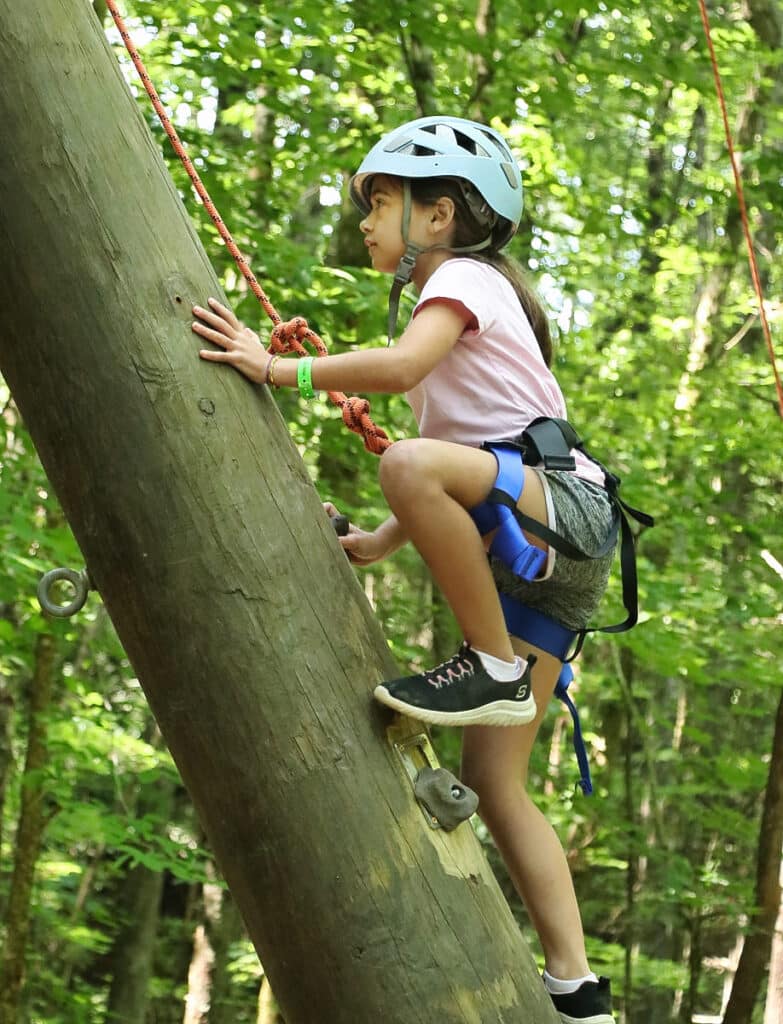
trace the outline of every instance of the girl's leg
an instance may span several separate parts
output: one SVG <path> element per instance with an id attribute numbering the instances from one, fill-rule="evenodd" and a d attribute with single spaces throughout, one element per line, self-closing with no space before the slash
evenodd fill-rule
<path id="1" fill-rule="evenodd" d="M 382 457 L 380 471 L 380 482 L 390 508 L 429 567 L 451 608 L 465 639 L 473 648 L 507 661 L 513 661 L 514 656 L 482 539 L 466 510 L 482 503 L 493 487 L 497 474 L 497 462 L 491 453 L 461 445 L 429 439 L 413 439 L 395 443 Z M 541 482 L 536 472 L 527 471 L 519 506 L 525 513 L 543 523 L 547 521 L 545 499 Z M 531 542 L 541 547 L 546 546 L 536 538 L 530 537 Z"/>
<path id="2" fill-rule="evenodd" d="M 526 786 L 529 756 L 562 665 L 556 658 L 526 643 L 514 639 L 514 648 L 523 655 L 536 654 L 537 660 L 532 672 L 534 694 L 538 710 L 535 720 L 526 725 L 507 728 L 469 726 L 463 733 L 462 781 L 479 795 L 479 813 L 490 831 L 517 890 L 524 902 L 543 947 L 546 968 L 551 975 L 561 979 L 580 978 L 589 974 L 580 915 L 565 854 L 555 831 L 527 794 Z"/>

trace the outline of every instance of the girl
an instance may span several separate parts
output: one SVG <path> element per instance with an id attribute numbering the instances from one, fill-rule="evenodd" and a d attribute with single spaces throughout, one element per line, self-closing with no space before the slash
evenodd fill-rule
<path id="1" fill-rule="evenodd" d="M 601 469 L 578 449 L 571 452 L 575 473 L 525 466 L 512 447 L 501 453 L 480 447 L 490 438 L 514 438 L 540 417 L 565 418 L 565 401 L 550 370 L 551 344 L 545 313 L 513 264 L 499 252 L 515 232 L 523 209 L 520 171 L 507 144 L 495 130 L 461 118 L 433 117 L 415 120 L 386 135 L 369 153 L 351 182 L 351 196 L 364 214 L 361 226 L 374 268 L 395 275 L 390 297 L 389 337 L 394 333 L 400 292 L 410 279 L 420 294 L 411 321 L 394 347 L 300 360 L 267 355 L 256 336 L 213 298 L 206 309 L 195 306 L 193 331 L 219 347 L 199 352 L 203 359 L 231 365 L 254 382 L 298 387 L 306 397 L 318 389 L 352 392 L 404 392 L 419 423 L 420 438 L 396 442 L 380 460 L 380 482 L 392 514 L 372 533 L 352 525 L 341 543 L 352 562 L 363 567 L 384 558 L 410 540 L 426 562 L 452 608 L 465 640 L 455 657 L 433 670 L 378 685 L 375 698 L 399 711 L 428 722 L 465 726 L 461 778 L 479 794 L 481 812 L 537 929 L 546 957 L 544 981 L 563 1022 L 613 1024 L 608 980 L 592 974 L 587 963 L 581 921 L 565 856 L 555 833 L 525 790 L 530 751 L 563 664 L 555 655 L 509 635 L 497 590 L 577 631 L 585 628 L 606 586 L 617 521 Z M 531 522 L 557 531 L 590 557 L 584 562 L 562 556 L 533 532 L 521 533 L 514 516 L 485 515 L 505 467 L 518 482 L 517 510 Z"/>

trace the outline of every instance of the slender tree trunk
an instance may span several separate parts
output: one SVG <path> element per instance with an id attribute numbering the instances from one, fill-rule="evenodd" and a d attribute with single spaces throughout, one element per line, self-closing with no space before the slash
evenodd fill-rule
<path id="1" fill-rule="evenodd" d="M 188 988 L 183 1019 L 183 1024 L 205 1024 L 210 1018 L 210 1003 L 211 973 L 214 962 L 214 953 L 208 939 L 206 925 L 202 922 L 196 926 L 193 938 L 193 950 L 188 972 Z"/>
<path id="2" fill-rule="evenodd" d="M 245 935 L 245 928 L 238 909 L 229 892 L 214 885 L 205 886 L 205 904 L 208 898 L 212 904 L 212 908 L 207 917 L 209 939 L 214 952 L 214 960 L 211 977 L 209 1024 L 235 1024 L 238 1008 L 232 995 L 231 976 L 229 969 L 231 964 L 231 953 L 233 944 Z"/>
<path id="3" fill-rule="evenodd" d="M 265 975 L 262 980 L 259 992 L 258 1007 L 258 1011 L 256 1024 L 279 1024 L 279 1017 L 277 1004 L 270 985 L 268 977 Z"/>
<path id="4" fill-rule="evenodd" d="M 496 23 L 496 12 L 494 0 L 478 0 L 474 22 L 475 31 L 479 45 L 472 59 L 474 74 L 473 90 L 468 104 L 470 116 L 478 120 L 483 120 L 483 115 L 481 106 L 485 91 L 494 79 L 496 63 L 491 52 L 494 44 Z"/>
<path id="5" fill-rule="evenodd" d="M 702 935 L 702 918 L 698 910 L 694 910 L 688 922 L 689 937 L 688 950 L 688 984 L 682 1001 L 678 1020 L 683 1024 L 690 1024 L 696 1009 L 703 954 Z"/>
<path id="6" fill-rule="evenodd" d="M 406 28 L 400 26 L 399 35 L 401 49 L 410 84 L 416 98 L 418 116 L 422 117 L 434 114 L 435 93 L 434 95 L 435 75 L 432 50 L 416 33 L 415 28 L 408 34 Z"/>
<path id="7" fill-rule="evenodd" d="M 30 686 L 28 739 L 22 786 L 21 808 L 16 837 L 14 867 L 6 914 L 4 943 L 0 957 L 0 1024 L 18 1024 L 21 1002 L 27 941 L 29 932 L 31 898 L 35 871 L 47 818 L 44 770 L 48 761 L 47 734 L 47 715 L 52 699 L 55 650 L 54 638 L 49 634 L 41 633 L 36 643 L 35 664 Z"/>
<path id="8" fill-rule="evenodd" d="M 119 901 L 120 926 L 116 935 L 111 955 L 112 977 L 107 1004 L 107 1020 L 113 1024 L 144 1024 L 147 1016 L 149 982 L 152 972 L 164 879 L 164 872 L 138 864 L 128 871 L 123 881 Z M 171 818 L 174 801 L 174 784 L 168 780 L 139 790 L 138 811 L 141 817 L 151 815 L 159 822 L 161 832 Z M 154 734 L 153 743 L 158 747 L 162 744 L 152 721 Z"/>
<path id="9" fill-rule="evenodd" d="M 783 899 L 779 909 L 772 942 L 765 1008 L 763 1024 L 783 1024 Z M 778 881 L 783 885 L 783 863 Z"/>
<path id="10" fill-rule="evenodd" d="M 633 656 L 627 648 L 623 648 L 617 656 L 618 674 L 623 682 L 625 695 L 626 726 L 624 740 L 624 798 L 625 820 L 628 830 L 628 848 L 625 881 L 624 971 L 624 999 L 622 1020 L 629 1023 L 632 1019 L 634 977 L 633 973 L 634 957 L 638 942 L 638 931 L 636 903 L 639 873 L 639 859 L 638 840 L 634 837 L 638 827 L 638 796 L 635 783 L 634 757 L 637 740 L 632 688 L 633 680 Z"/>
<path id="11" fill-rule="evenodd" d="M 54 0 L 36 8 L 0 0 L 1 115 L 6 143 L 0 157 L 0 245 L 9 258 L 0 282 L 0 367 L 24 416 L 46 470 L 187 787 L 289 1024 L 316 1024 L 382 1020 L 387 1024 L 546 1024 L 556 1018 L 519 931 L 469 827 L 448 834 L 430 829 L 414 798 L 407 774 L 385 736 L 388 717 L 369 698 L 372 682 L 396 671 L 378 627 L 268 391 L 198 359 L 190 307 L 220 290 L 90 7 Z"/>
<path id="12" fill-rule="evenodd" d="M 11 726 L 14 703 L 13 699 L 4 684 L 0 684 L 0 852 L 2 848 L 5 799 L 9 777 L 13 763 L 13 754 L 11 732 Z"/>
<path id="13" fill-rule="evenodd" d="M 231 988 L 230 963 L 231 945 L 246 934 L 240 914 L 229 893 L 214 882 L 207 882 L 201 888 L 202 915 L 194 930 L 192 954 L 188 974 L 188 991 L 183 1024 L 200 1024 L 203 1020 L 213 1024 L 233 1024 L 240 1008 L 232 998 Z"/>
<path id="14" fill-rule="evenodd" d="M 137 865 L 126 875 L 122 904 L 123 923 L 112 950 L 113 971 L 107 1007 L 107 1021 L 113 1024 L 144 1024 L 147 1013 L 149 980 L 151 976 L 164 876 L 162 871 L 154 871 L 142 865 Z"/>
<path id="15" fill-rule="evenodd" d="M 762 985 L 770 956 L 775 927 L 781 901 L 780 868 L 781 849 L 783 845 L 783 696 L 778 707 L 759 838 L 755 898 L 755 909 L 751 918 L 751 929 L 745 940 L 724 1018 L 723 1024 L 748 1024 Z"/>

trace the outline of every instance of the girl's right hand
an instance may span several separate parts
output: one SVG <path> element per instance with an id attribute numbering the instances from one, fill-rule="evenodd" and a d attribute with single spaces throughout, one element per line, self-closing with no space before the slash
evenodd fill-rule
<path id="1" fill-rule="evenodd" d="M 384 558 L 387 554 L 385 544 L 381 541 L 376 532 L 367 533 L 349 522 L 348 533 L 338 539 L 349 560 L 357 566 L 367 566 Z M 330 519 L 341 514 L 334 504 L 330 502 L 324 502 L 323 506 Z"/>
<path id="2" fill-rule="evenodd" d="M 262 383 L 266 381 L 272 356 L 264 350 L 257 335 L 239 321 L 229 308 L 210 296 L 208 300 L 209 310 L 195 305 L 192 311 L 197 320 L 192 323 L 193 332 L 218 346 L 216 350 L 202 349 L 199 353 L 200 357 L 207 361 L 227 363 L 255 383 Z"/>

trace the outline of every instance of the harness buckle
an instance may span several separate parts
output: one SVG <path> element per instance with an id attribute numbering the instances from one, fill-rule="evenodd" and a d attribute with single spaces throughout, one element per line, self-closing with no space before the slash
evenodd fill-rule
<path id="1" fill-rule="evenodd" d="M 531 581 L 537 577 L 547 558 L 547 552 L 530 543 L 527 539 L 511 508 L 504 504 L 497 504 L 495 509 L 497 532 L 490 546 L 490 553 L 510 568 L 512 572 L 526 580 Z"/>
<path id="2" fill-rule="evenodd" d="M 564 471 L 573 472 L 576 468 L 576 461 L 574 457 L 570 455 L 565 456 L 550 454 L 543 455 L 543 462 L 545 470 L 558 471 Z"/>

